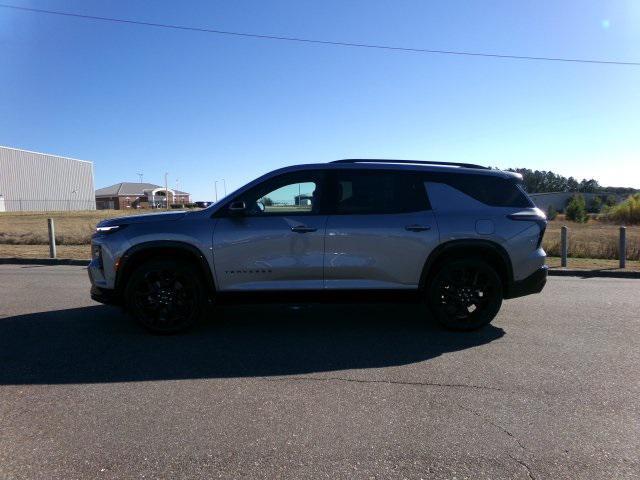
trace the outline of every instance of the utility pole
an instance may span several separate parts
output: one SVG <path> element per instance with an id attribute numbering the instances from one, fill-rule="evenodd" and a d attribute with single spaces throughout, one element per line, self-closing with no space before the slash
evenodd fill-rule
<path id="1" fill-rule="evenodd" d="M 224 191 L 224 195 L 226 198 L 227 193 L 226 186 L 226 182 L 224 178 L 222 179 Z"/>
<path id="2" fill-rule="evenodd" d="M 143 172 L 138 172 L 137 174 L 139 177 L 139 183 L 143 183 Z"/>
<path id="3" fill-rule="evenodd" d="M 215 198 L 216 203 L 218 201 L 217 184 L 218 182 L 216 181 L 218 180 L 214 181 Z"/>
<path id="4" fill-rule="evenodd" d="M 165 173 L 165 198 L 166 210 L 170 209 L 169 208 L 168 189 L 168 173 Z"/>

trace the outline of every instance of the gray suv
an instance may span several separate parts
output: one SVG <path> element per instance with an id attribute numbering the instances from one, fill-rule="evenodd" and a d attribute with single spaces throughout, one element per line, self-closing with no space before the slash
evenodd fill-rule
<path id="1" fill-rule="evenodd" d="M 520 186 L 521 175 L 469 164 L 392 160 L 360 159 L 286 167 L 260 177 L 207 208 L 196 212 L 173 212 L 116 218 L 100 222 L 92 239 L 92 260 L 89 266 L 92 299 L 103 303 L 120 304 L 145 327 L 155 333 L 172 333 L 186 329 L 203 317 L 211 303 L 226 300 L 242 301 L 244 294 L 261 294 L 265 299 L 285 297 L 294 302 L 312 293 L 324 298 L 341 293 L 400 293 L 426 302 L 434 317 L 446 327 L 461 330 L 477 329 L 493 320 L 504 299 L 540 292 L 546 283 L 545 251 L 540 246 L 547 222 L 544 213 L 536 208 Z"/>

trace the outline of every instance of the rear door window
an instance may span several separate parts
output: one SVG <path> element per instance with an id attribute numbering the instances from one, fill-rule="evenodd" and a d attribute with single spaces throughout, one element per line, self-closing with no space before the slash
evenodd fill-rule
<path id="1" fill-rule="evenodd" d="M 330 213 L 345 215 L 406 213 L 431 209 L 430 207 L 423 182 L 419 175 L 399 172 L 352 170 L 333 172 L 330 184 L 331 205 Z"/>

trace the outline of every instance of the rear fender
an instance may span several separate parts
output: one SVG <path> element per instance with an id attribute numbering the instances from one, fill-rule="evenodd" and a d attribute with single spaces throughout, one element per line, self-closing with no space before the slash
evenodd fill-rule
<path id="1" fill-rule="evenodd" d="M 460 240 L 452 240 L 439 245 L 429 256 L 424 265 L 420 281 L 420 288 L 426 288 L 435 271 L 440 264 L 448 259 L 453 258 L 478 257 L 485 259 L 495 266 L 503 282 L 503 286 L 506 294 L 510 289 L 513 282 L 513 269 L 511 261 L 507 252 L 502 246 L 490 240 L 474 239 L 464 239 Z"/>

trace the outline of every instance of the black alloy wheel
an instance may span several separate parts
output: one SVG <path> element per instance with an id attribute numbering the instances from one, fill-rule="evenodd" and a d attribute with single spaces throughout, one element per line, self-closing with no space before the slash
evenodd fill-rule
<path id="1" fill-rule="evenodd" d="M 185 330 L 198 321 L 202 314 L 205 295 L 198 272 L 187 263 L 178 261 L 162 260 L 154 260 L 145 263 L 134 271 L 127 285 L 125 293 L 128 310 L 140 324 L 152 332 L 162 334 L 169 334 Z"/>
<path id="2" fill-rule="evenodd" d="M 498 312 L 502 302 L 503 295 L 502 282 L 495 269 L 481 259 L 461 259 L 451 261 L 442 265 L 433 278 L 429 286 L 428 297 L 429 305 L 439 322 L 446 327 L 457 330 L 471 330 L 479 328 L 491 322 Z"/>

